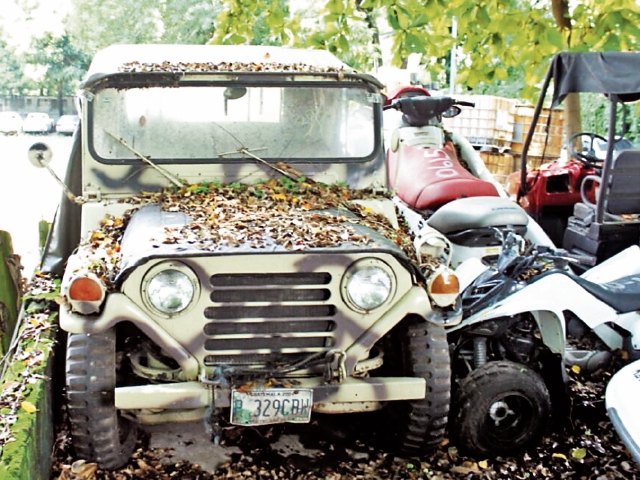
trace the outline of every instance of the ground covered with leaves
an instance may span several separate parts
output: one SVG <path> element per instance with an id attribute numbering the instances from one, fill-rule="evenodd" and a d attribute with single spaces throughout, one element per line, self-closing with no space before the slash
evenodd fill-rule
<path id="1" fill-rule="evenodd" d="M 422 458 L 403 458 L 390 453 L 383 443 L 388 436 L 370 416 L 375 414 L 357 414 L 346 416 L 330 416 L 315 418 L 310 425 L 287 425 L 256 428 L 233 428 L 226 430 L 223 446 L 237 446 L 242 453 L 232 453 L 229 461 L 221 464 L 214 473 L 203 471 L 198 465 L 175 460 L 171 449 L 148 449 L 148 436 L 141 434 L 135 454 L 126 466 L 116 471 L 107 472 L 76 458 L 64 423 L 59 426 L 54 455 L 52 479 L 69 480 L 107 479 L 112 480 L 147 479 L 264 479 L 312 479 L 335 480 L 368 479 L 578 479 L 599 480 L 640 478 L 640 471 L 620 440 L 606 415 L 603 398 L 605 385 L 612 374 L 600 372 L 587 378 L 576 371 L 569 371 L 572 405 L 570 418 L 564 423 L 560 420 L 553 422 L 548 433 L 540 444 L 516 456 L 505 458 L 474 459 L 461 455 L 455 446 L 445 440 L 438 449 Z M 299 435 L 301 443 L 310 450 L 285 455 L 272 446 L 280 436 L 291 433 Z"/>

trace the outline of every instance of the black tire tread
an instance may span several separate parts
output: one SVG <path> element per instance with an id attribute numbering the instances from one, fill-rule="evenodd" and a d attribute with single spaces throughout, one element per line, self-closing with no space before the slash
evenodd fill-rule
<path id="1" fill-rule="evenodd" d="M 118 468 L 127 462 L 135 446 L 136 440 L 136 429 L 129 421 L 120 418 L 114 404 L 114 391 L 116 383 L 115 348 L 115 332 L 111 330 L 101 334 L 69 334 L 68 339 L 66 361 L 66 380 L 67 402 L 73 445 L 77 455 L 84 460 L 97 462 L 102 468 L 109 469 Z M 122 441 L 123 434 L 127 436 Z"/>
<path id="2" fill-rule="evenodd" d="M 551 409 L 551 402 L 549 393 L 544 381 L 540 375 L 526 366 L 511 361 L 501 360 L 490 362 L 474 370 L 462 380 L 453 398 L 450 425 L 451 435 L 455 443 L 460 447 L 462 451 L 478 457 L 512 454 L 525 448 L 541 437 L 547 425 Z M 540 395 L 541 405 L 541 414 L 538 426 L 525 441 L 519 444 L 514 443 L 502 448 L 483 444 L 478 435 L 478 429 L 466 421 L 467 412 L 477 411 L 481 400 L 481 396 L 485 389 L 501 385 L 509 386 L 513 384 L 509 377 L 521 380 L 532 391 Z"/>
<path id="3" fill-rule="evenodd" d="M 407 329 L 407 336 L 408 344 L 407 353 L 410 359 L 411 374 L 426 379 L 426 397 L 420 400 L 409 401 L 405 419 L 406 423 L 400 433 L 400 448 L 403 453 L 422 455 L 427 451 L 436 447 L 441 443 L 445 435 L 450 403 L 451 381 L 451 369 L 447 338 L 444 327 L 424 322 L 417 322 L 409 325 Z"/>

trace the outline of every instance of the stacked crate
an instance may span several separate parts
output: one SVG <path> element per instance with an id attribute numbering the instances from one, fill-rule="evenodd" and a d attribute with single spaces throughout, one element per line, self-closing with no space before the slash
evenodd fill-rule
<path id="1" fill-rule="evenodd" d="M 560 109 L 553 109 L 545 108 L 541 112 L 537 122 L 527 156 L 528 161 L 527 163 L 528 169 L 533 169 L 537 168 L 544 163 L 559 158 L 561 154 L 563 143 L 563 111 Z M 511 144 L 511 152 L 518 157 L 521 156 L 524 142 L 529 132 L 533 117 L 534 108 L 529 106 L 517 106 L 516 109 L 513 140 Z"/>
<path id="2" fill-rule="evenodd" d="M 508 153 L 512 142 L 515 119 L 516 100 L 487 95 L 455 95 L 456 100 L 475 103 L 475 107 L 461 107 L 461 114 L 452 118 L 443 118 L 442 123 L 447 129 L 465 137 L 480 153 L 481 157 L 488 169 L 495 177 L 500 182 L 504 181 L 514 168 L 514 157 Z"/>
<path id="3" fill-rule="evenodd" d="M 504 183 L 508 175 L 519 168 L 515 163 L 515 159 L 513 155 L 504 152 L 500 152 L 497 148 L 489 149 L 491 148 L 485 148 L 480 150 L 479 154 L 484 163 L 487 168 L 499 182 Z"/>
<path id="4" fill-rule="evenodd" d="M 497 147 L 501 149 L 509 148 L 512 141 L 515 121 L 516 101 L 511 99 L 486 95 L 456 95 L 456 100 L 475 103 L 475 108 L 461 107 L 462 111 L 460 115 L 452 118 L 443 118 L 443 124 L 446 128 L 467 138 L 471 144 L 478 148 L 485 147 Z"/>
<path id="5" fill-rule="evenodd" d="M 449 130 L 466 137 L 473 146 L 480 151 L 480 155 L 491 173 L 495 175 L 498 180 L 502 180 L 511 173 L 520 169 L 522 149 L 533 119 L 534 107 L 519 105 L 517 100 L 485 95 L 456 95 L 456 100 L 475 103 L 475 108 L 461 107 L 461 114 L 452 118 L 443 118 L 442 123 Z M 527 169 L 534 169 L 547 162 L 560 157 L 563 144 L 563 111 L 559 109 L 546 109 L 541 111 L 528 152 Z"/>

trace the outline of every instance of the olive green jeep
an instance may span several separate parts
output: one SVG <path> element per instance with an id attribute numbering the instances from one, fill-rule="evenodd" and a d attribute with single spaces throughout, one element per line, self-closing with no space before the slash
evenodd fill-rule
<path id="1" fill-rule="evenodd" d="M 81 120 L 64 182 L 65 194 L 49 239 L 41 268 L 63 275 L 60 326 L 68 335 L 66 362 L 66 396 L 74 446 L 78 456 L 112 469 L 126 463 L 136 441 L 136 425 L 203 419 L 218 439 L 224 423 L 242 426 L 309 421 L 312 413 L 352 413 L 385 409 L 395 430 L 395 444 L 404 452 L 418 455 L 439 443 L 444 435 L 450 403 L 450 362 L 444 326 L 460 320 L 457 278 L 441 260 L 443 243 L 416 220 L 399 214 L 388 190 L 382 134 L 382 86 L 374 77 L 353 71 L 327 52 L 253 46 L 120 45 L 98 52 L 77 96 Z M 46 167 L 50 150 L 37 143 L 29 153 L 34 164 Z"/>

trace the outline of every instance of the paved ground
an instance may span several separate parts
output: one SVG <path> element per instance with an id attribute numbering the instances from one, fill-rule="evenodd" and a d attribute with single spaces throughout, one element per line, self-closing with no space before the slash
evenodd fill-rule
<path id="1" fill-rule="evenodd" d="M 45 142 L 53 149 L 53 157 L 50 167 L 63 179 L 71 147 L 71 137 L 54 134 L 44 135 L 27 135 L 21 134 L 17 136 L 8 136 L 0 135 L 0 164 L 4 173 L 0 176 L 0 230 L 8 231 L 12 237 L 14 252 L 22 256 L 22 262 L 25 268 L 24 275 L 28 277 L 35 267 L 39 259 L 38 238 L 38 222 L 43 219 L 49 221 L 53 220 L 62 192 L 60 187 L 55 180 L 46 170 L 34 167 L 27 159 L 27 151 L 34 142 Z"/>
<path id="2" fill-rule="evenodd" d="M 213 473 L 224 463 L 232 460 L 232 455 L 236 454 L 240 455 L 242 451 L 239 447 L 223 440 L 222 444 L 216 445 L 212 442 L 210 436 L 205 429 L 204 422 L 200 421 L 166 426 L 151 426 L 144 429 L 150 434 L 149 447 L 153 449 L 157 448 L 171 450 L 170 462 L 187 461 L 194 464 L 198 464 L 203 470 Z M 310 462 L 321 450 L 304 446 L 301 441 L 299 435 L 291 433 L 278 435 L 277 440 L 270 444 L 270 448 L 277 454 L 287 457 L 293 456 L 300 457 L 307 457 Z"/>

